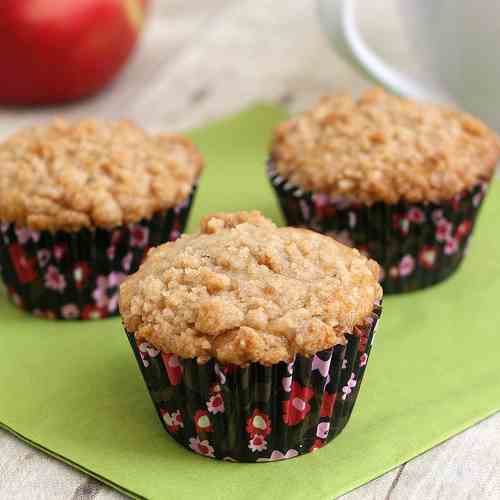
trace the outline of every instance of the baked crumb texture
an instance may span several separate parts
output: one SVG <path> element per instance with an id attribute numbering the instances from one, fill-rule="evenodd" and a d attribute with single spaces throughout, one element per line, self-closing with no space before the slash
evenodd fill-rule
<path id="1" fill-rule="evenodd" d="M 322 98 L 312 109 L 277 126 L 271 148 L 271 160 L 280 175 L 304 190 L 324 193 L 333 198 L 340 197 L 368 204 L 379 201 L 394 203 L 403 200 L 413 202 L 445 200 L 491 176 L 500 153 L 498 137 L 480 121 L 472 116 L 440 106 L 422 103 L 397 97 L 376 88 L 365 92 L 357 101 L 347 94 Z"/>
<path id="2" fill-rule="evenodd" d="M 0 145 L 0 164 L 3 172 L 0 178 L 0 220 L 37 230 L 76 230 L 86 227 L 98 227 L 109 228 L 151 217 L 155 212 L 171 208 L 187 198 L 202 169 L 203 163 L 201 156 L 192 143 L 183 136 L 172 134 L 151 135 L 127 121 L 100 121 L 89 119 L 71 123 L 61 120 L 19 131 Z"/>
<path id="3" fill-rule="evenodd" d="M 214 214 L 202 220 L 200 234 L 185 235 L 175 242 L 162 245 L 151 250 L 138 272 L 128 278 L 120 287 L 120 309 L 126 330 L 135 334 L 138 341 L 145 340 L 163 352 L 176 354 L 184 358 L 197 358 L 201 364 L 214 356 L 219 362 L 240 365 L 257 362 L 267 365 L 292 360 L 295 354 L 310 356 L 329 347 L 346 342 L 345 335 L 364 322 L 383 294 L 378 283 L 379 267 L 375 262 L 330 238 L 305 229 L 278 228 L 258 212 L 230 214 Z"/>

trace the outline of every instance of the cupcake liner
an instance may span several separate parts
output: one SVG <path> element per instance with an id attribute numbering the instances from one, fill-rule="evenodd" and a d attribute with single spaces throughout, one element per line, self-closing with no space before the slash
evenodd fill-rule
<path id="1" fill-rule="evenodd" d="M 82 229 L 76 232 L 64 232 L 37 231 L 17 227 L 12 223 L 1 223 L 0 228 L 0 261 L 2 277 L 11 300 L 20 307 L 36 315 L 53 319 L 85 319 L 102 318 L 118 314 L 118 289 L 125 276 L 137 270 L 150 247 L 178 238 L 185 226 L 196 188 L 196 186 L 187 199 L 179 205 L 164 212 L 155 213 L 151 218 L 110 229 Z"/>
<path id="2" fill-rule="evenodd" d="M 325 194 L 306 192 L 281 177 L 270 162 L 268 166 L 268 175 L 279 200 L 285 219 L 289 225 L 309 228 L 333 237 L 342 243 L 355 247 L 378 262 L 383 270 L 381 281 L 385 293 L 399 293 L 425 288 L 446 279 L 458 268 L 464 257 L 474 225 L 489 184 L 489 179 L 480 181 L 471 189 L 460 193 L 452 199 L 436 203 L 413 203 L 401 202 L 391 205 L 379 202 L 369 206 L 338 198 L 330 198 Z"/>
<path id="3" fill-rule="evenodd" d="M 298 355 L 291 363 L 282 362 L 268 367 L 255 362 L 245 367 L 220 364 L 212 359 L 202 366 L 193 359 L 184 359 L 172 354 L 162 353 L 146 341 L 137 341 L 133 333 L 126 332 L 156 409 L 165 430 L 179 443 L 190 450 L 207 457 L 244 462 L 264 462 L 291 458 L 320 448 L 337 436 L 347 424 L 357 397 L 370 352 L 374 334 L 381 312 L 381 305 L 376 305 L 373 312 L 365 321 L 362 327 L 356 327 L 348 336 L 346 346 L 338 345 L 320 352 L 310 358 Z"/>

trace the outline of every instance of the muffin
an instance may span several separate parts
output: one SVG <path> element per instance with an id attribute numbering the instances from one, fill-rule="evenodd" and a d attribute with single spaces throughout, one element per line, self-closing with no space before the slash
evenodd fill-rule
<path id="1" fill-rule="evenodd" d="M 419 103 L 391 95 L 379 89 L 371 89 L 357 100 L 345 95 L 322 98 L 312 109 L 278 126 L 272 143 L 268 172 L 286 219 L 290 225 L 305 227 L 333 236 L 367 254 L 383 267 L 382 281 L 385 292 L 403 292 L 421 288 L 437 283 L 453 273 L 462 260 L 482 202 L 499 156 L 499 147 L 496 135 L 478 120 L 466 114 L 436 105 Z"/>
<path id="2" fill-rule="evenodd" d="M 202 220 L 200 233 L 152 249 L 137 273 L 126 279 L 120 288 L 120 310 L 127 335 L 163 426 L 178 443 L 199 454 L 214 458 L 249 462 L 287 459 L 320 448 L 341 432 L 350 417 L 366 367 L 375 328 L 380 315 L 381 288 L 378 282 L 379 265 L 354 250 L 318 233 L 299 228 L 278 228 L 258 212 L 231 214 L 214 214 Z"/>
<path id="3" fill-rule="evenodd" d="M 198 177 L 202 168 L 202 158 L 193 145 L 184 137 L 172 134 L 150 135 L 128 121 L 99 121 L 90 119 L 71 123 L 60 120 L 19 131 L 0 145 L 0 260 L 2 277 L 10 298 L 23 309 L 48 318 L 78 319 L 101 318 L 118 314 L 118 287 L 126 275 L 137 270 L 148 248 L 178 237 L 184 228 Z"/>

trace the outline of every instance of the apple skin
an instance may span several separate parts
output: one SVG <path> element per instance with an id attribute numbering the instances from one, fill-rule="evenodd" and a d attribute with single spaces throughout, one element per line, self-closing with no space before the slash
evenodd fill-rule
<path id="1" fill-rule="evenodd" d="M 140 35 L 148 0 L 0 0 L 0 105 L 55 104 L 74 100 L 96 93 L 113 79 L 128 59 Z"/>

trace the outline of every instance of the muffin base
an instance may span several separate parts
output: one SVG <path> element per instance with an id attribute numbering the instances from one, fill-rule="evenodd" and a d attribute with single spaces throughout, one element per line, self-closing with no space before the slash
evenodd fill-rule
<path id="1" fill-rule="evenodd" d="M 182 203 L 162 213 L 155 213 L 152 218 L 110 229 L 82 229 L 73 233 L 64 231 L 54 232 L 18 228 L 12 223 L 1 223 L 0 228 L 0 256 L 1 274 L 10 299 L 18 306 L 38 316 L 53 319 L 95 319 L 118 315 L 118 289 L 125 276 L 137 270 L 150 247 L 178 238 L 184 229 L 195 192 L 196 186 L 187 199 Z"/>
<path id="2" fill-rule="evenodd" d="M 342 243 L 356 248 L 379 263 L 382 269 L 381 283 L 385 293 L 399 293 L 425 288 L 438 283 L 451 276 L 460 265 L 466 252 L 472 231 L 489 184 L 489 179 L 481 181 L 470 190 L 462 192 L 452 199 L 436 203 L 411 203 L 401 202 L 391 205 L 380 202 L 368 206 L 343 199 L 333 199 L 324 194 L 304 191 L 279 175 L 270 162 L 268 166 L 268 175 L 279 200 L 284 217 L 289 225 L 308 228 L 333 237 Z"/>
<path id="3" fill-rule="evenodd" d="M 221 365 L 212 359 L 200 366 L 195 359 L 182 359 L 173 354 L 162 353 L 146 342 L 137 342 L 134 333 L 126 333 L 164 429 L 181 445 L 201 455 L 218 459 L 246 462 L 266 462 L 291 458 L 319 449 L 332 440 L 343 430 L 349 419 L 359 392 L 382 306 L 376 305 L 371 315 L 348 336 L 346 346 L 338 345 L 318 353 L 311 358 L 297 355 L 293 362 L 266 366 L 256 363 L 243 367 L 232 365 Z"/>

